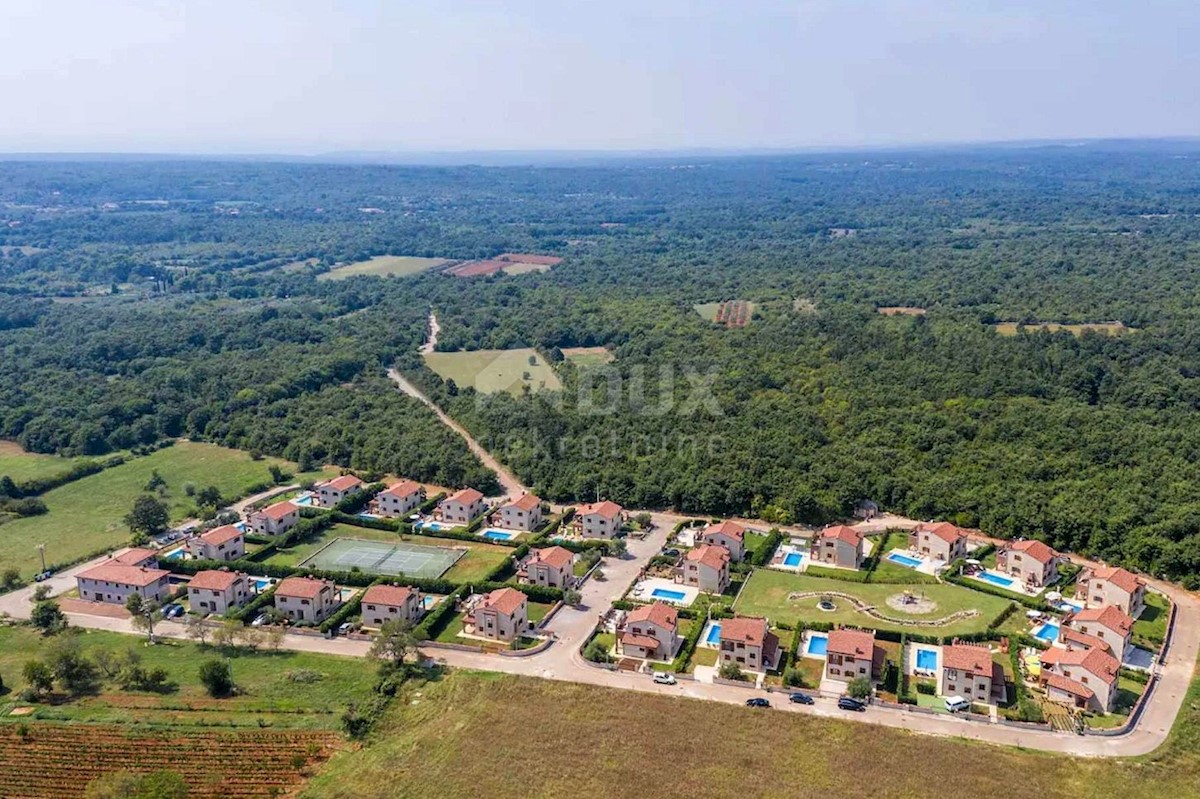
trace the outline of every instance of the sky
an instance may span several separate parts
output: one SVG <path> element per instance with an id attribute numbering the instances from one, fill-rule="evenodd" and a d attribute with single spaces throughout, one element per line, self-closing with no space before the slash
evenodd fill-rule
<path id="1" fill-rule="evenodd" d="M 338 0 L 1 0 L 0 16 L 0 152 L 83 152 L 316 154 L 337 151 L 425 152 L 515 150 L 778 149 L 990 141 L 1200 135 L 1200 3 L 1195 0 L 704 0 L 495 0 Z"/>

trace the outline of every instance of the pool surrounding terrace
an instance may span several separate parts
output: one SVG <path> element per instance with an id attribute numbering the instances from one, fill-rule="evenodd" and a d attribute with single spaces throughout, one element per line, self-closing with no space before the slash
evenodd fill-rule
<path id="1" fill-rule="evenodd" d="M 885 557 L 889 561 L 910 568 L 919 568 L 923 563 L 921 559 L 909 556 L 896 551 L 892 551 Z"/>
<path id="2" fill-rule="evenodd" d="M 789 544 L 781 547 L 770 565 L 774 568 L 787 571 L 800 572 L 805 570 L 809 559 L 808 552 L 799 547 Z"/>
<path id="3" fill-rule="evenodd" d="M 826 657 L 828 642 L 828 636 L 823 633 L 811 632 L 807 634 L 803 649 L 804 656 L 816 659 L 823 659 Z"/>
<path id="4" fill-rule="evenodd" d="M 185 559 L 187 553 L 185 547 L 179 547 L 161 556 L 161 560 L 181 560 Z"/>
<path id="5" fill-rule="evenodd" d="M 721 626 L 719 621 L 710 621 L 700 640 L 700 645 L 709 648 L 715 649 L 719 647 L 719 643 Z"/>
<path id="6" fill-rule="evenodd" d="M 310 494 L 302 494 L 295 497 L 290 500 L 291 503 L 298 506 L 310 506 L 314 504 L 314 499 L 313 495 L 309 493 Z"/>
<path id="7" fill-rule="evenodd" d="M 1058 637 L 1060 628 L 1058 623 L 1052 621 L 1048 621 L 1041 624 L 1033 633 L 1034 637 L 1039 639 L 1048 643 L 1053 643 Z"/>
<path id="8" fill-rule="evenodd" d="M 939 649 L 930 645 L 914 644 L 911 661 L 911 674 L 932 675 L 937 673 L 939 667 L 940 655 Z"/>
<path id="9" fill-rule="evenodd" d="M 1013 577 L 991 569 L 985 569 L 973 575 L 968 575 L 969 579 L 976 580 L 1014 593 L 1028 595 L 1036 595 L 1041 589 L 1028 590 L 1022 583 L 1018 577 Z"/>
<path id="10" fill-rule="evenodd" d="M 452 530 L 460 526 L 434 520 L 420 521 L 414 525 L 417 529 L 431 530 L 436 532 Z"/>
<path id="11" fill-rule="evenodd" d="M 697 588 L 679 584 L 664 578 L 647 578 L 636 583 L 627 598 L 639 602 L 649 602 L 660 601 L 680 607 L 690 606 L 695 600 L 699 593 Z"/>

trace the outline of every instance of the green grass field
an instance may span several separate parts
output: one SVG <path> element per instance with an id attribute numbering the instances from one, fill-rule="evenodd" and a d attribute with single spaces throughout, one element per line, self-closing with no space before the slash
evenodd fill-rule
<path id="1" fill-rule="evenodd" d="M 496 674 L 454 672 L 441 682 L 424 686 L 419 701 L 393 702 L 370 746 L 337 754 L 301 795 L 307 799 L 450 799 L 601 796 L 611 799 L 740 799 L 763 796 L 856 799 L 920 799 L 938 794 L 944 775 L 953 775 L 953 795 L 1026 799 L 1159 799 L 1163 796 L 1193 797 L 1200 782 L 1200 688 L 1194 685 L 1168 744 L 1150 757 L 1131 759 L 1084 759 L 1051 755 L 802 714 L 757 711 L 721 703 Z M 679 764 L 667 773 L 644 776 L 647 761 Z M 502 743 L 513 730 L 520 730 L 520 744 Z"/>
<path id="2" fill-rule="evenodd" d="M 84 655 L 93 655 L 100 650 L 123 652 L 132 648 L 140 654 L 144 668 L 164 667 L 179 689 L 166 694 L 126 691 L 107 683 L 98 694 L 56 704 L 39 705 L 32 718 L 128 724 L 154 724 L 260 728 L 260 722 L 271 728 L 314 729 L 338 729 L 340 715 L 350 703 L 363 703 L 370 695 L 376 678 L 375 667 L 361 659 L 285 651 L 252 653 L 244 649 L 222 651 L 188 642 L 166 640 L 154 646 L 147 646 L 144 637 L 82 629 L 66 633 L 78 636 Z M 26 627 L 0 628 L 0 675 L 11 692 L 0 697 L 0 718 L 7 720 L 25 684 L 21 676 L 24 662 L 39 656 L 55 639 L 45 638 Z M 228 657 L 240 695 L 215 701 L 207 695 L 197 677 L 198 664 L 211 657 Z M 316 673 L 313 682 L 292 679 L 300 669 Z"/>
<path id="3" fill-rule="evenodd" d="M 453 380 L 460 387 L 472 387 L 483 393 L 508 392 L 518 396 L 526 385 L 533 391 L 561 389 L 561 383 L 556 373 L 535 350 L 526 348 L 509 350 L 482 350 L 458 352 L 440 352 L 426 353 L 424 357 L 427 365 L 444 379 Z"/>
<path id="4" fill-rule="evenodd" d="M 1161 648 L 1166 636 L 1166 625 L 1169 613 L 1169 602 L 1163 595 L 1147 590 L 1145 597 L 1146 606 L 1139 619 L 1134 622 L 1133 633 L 1134 643 L 1157 652 Z"/>
<path id="5" fill-rule="evenodd" d="M 335 268 L 318 276 L 318 280 L 342 280 L 357 276 L 404 276 L 416 274 L 448 263 L 445 259 L 404 256 L 377 256 L 370 259 Z"/>
<path id="6" fill-rule="evenodd" d="M 87 460 L 86 458 L 66 458 L 50 455 L 27 452 L 14 442 L 0 440 L 0 476 L 8 476 L 18 483 L 28 480 L 56 476 L 69 470 L 75 463 Z"/>
<path id="7" fill-rule="evenodd" d="M 828 622 L 891 630 L 905 630 L 945 636 L 981 631 L 1009 604 L 1007 600 L 957 586 L 944 584 L 911 586 L 881 583 L 864 584 L 758 568 L 750 577 L 735 605 L 735 610 L 744 615 L 766 616 L 773 621 L 792 623 L 799 619 L 808 622 Z M 910 615 L 913 620 L 941 618 L 960 610 L 976 609 L 981 615 L 956 621 L 944 626 L 903 626 L 878 619 L 856 610 L 844 599 L 834 598 L 837 610 L 826 612 L 818 609 L 819 596 L 794 601 L 786 599 L 790 592 L 834 592 L 852 595 L 893 617 L 910 617 L 886 605 L 886 599 L 905 590 L 923 595 L 937 603 L 936 609 L 929 613 Z"/>
<path id="8" fill-rule="evenodd" d="M 565 359 L 580 367 L 589 367 L 602 365 L 612 362 L 615 358 L 614 353 L 603 347 L 579 347 L 561 349 Z"/>
<path id="9" fill-rule="evenodd" d="M 1077 337 L 1088 330 L 1110 336 L 1115 336 L 1131 332 L 1136 332 L 1137 328 L 1130 328 L 1120 322 L 1094 323 L 1072 324 L 1045 323 L 1024 325 L 1024 331 L 1031 333 L 1036 332 L 1040 329 L 1050 332 L 1068 331 Z M 1016 336 L 1021 325 L 1015 322 L 1004 322 L 994 325 L 995 332 L 1003 336 Z"/>
<path id="10" fill-rule="evenodd" d="M 42 497 L 49 510 L 47 514 L 15 520 L 0 526 L 0 567 L 16 566 L 26 578 L 38 569 L 39 559 L 34 545 L 45 543 L 47 563 L 59 564 L 68 562 L 105 548 L 121 546 L 129 539 L 129 532 L 123 520 L 155 470 L 167 481 L 166 502 L 170 505 L 173 521 L 183 520 L 195 511 L 194 502 L 184 494 L 184 484 L 191 482 L 199 488 L 215 485 L 227 499 L 239 497 L 253 484 L 271 481 L 267 466 L 276 462 L 289 471 L 295 469 L 295 465 L 270 457 L 255 462 L 247 453 L 202 443 L 180 442 L 175 445 L 70 483 L 48 492 Z"/>

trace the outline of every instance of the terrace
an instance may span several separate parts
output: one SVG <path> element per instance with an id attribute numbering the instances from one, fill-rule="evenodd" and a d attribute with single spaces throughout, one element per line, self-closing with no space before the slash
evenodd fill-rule
<path id="1" fill-rule="evenodd" d="M 670 580 L 662 578 L 650 577 L 636 583 L 626 598 L 638 602 L 652 602 L 658 600 L 669 603 L 678 607 L 688 607 L 695 601 L 699 594 L 699 590 L 694 587 L 685 586 Z"/>

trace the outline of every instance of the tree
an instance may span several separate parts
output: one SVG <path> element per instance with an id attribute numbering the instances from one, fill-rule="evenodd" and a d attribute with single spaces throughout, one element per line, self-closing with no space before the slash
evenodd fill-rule
<path id="1" fill-rule="evenodd" d="M 0 591 L 9 591 L 19 587 L 22 583 L 19 571 L 15 568 L 10 567 L 5 569 L 0 577 Z"/>
<path id="2" fill-rule="evenodd" d="M 20 498 L 23 495 L 9 475 L 4 475 L 0 477 L 0 497 L 4 497 L 12 499 Z"/>
<path id="3" fill-rule="evenodd" d="M 282 468 L 276 464 L 271 464 L 268 468 L 269 473 L 273 482 L 277 484 L 281 483 L 287 478 Z"/>
<path id="4" fill-rule="evenodd" d="M 210 628 L 201 617 L 189 614 L 184 620 L 185 633 L 189 639 L 194 640 L 202 646 L 206 645 L 210 634 Z"/>
<path id="5" fill-rule="evenodd" d="M 871 695 L 872 687 L 869 679 L 865 677 L 857 677 L 849 682 L 847 686 L 847 694 L 852 697 L 858 699 L 866 699 Z"/>
<path id="6" fill-rule="evenodd" d="M 728 662 L 721 665 L 719 669 L 718 674 L 722 679 L 744 681 L 747 679 L 745 673 L 737 663 Z"/>
<path id="7" fill-rule="evenodd" d="M 266 641 L 266 633 L 261 628 L 257 627 L 243 625 L 238 631 L 237 637 L 246 648 L 253 652 L 258 650 Z"/>
<path id="8" fill-rule="evenodd" d="M 593 638 L 585 647 L 583 653 L 583 657 L 589 661 L 597 663 L 608 663 L 611 659 L 608 653 L 602 644 L 597 640 Z"/>
<path id="9" fill-rule="evenodd" d="M 165 488 L 167 485 L 166 481 L 155 468 L 152 472 L 151 476 L 144 488 L 145 491 L 150 492 L 154 492 L 161 488 Z"/>
<path id="10" fill-rule="evenodd" d="M 75 695 L 92 692 L 97 688 L 99 681 L 99 670 L 89 659 L 84 656 L 77 635 L 57 638 L 46 653 L 46 664 L 58 682 L 68 694 Z"/>
<path id="11" fill-rule="evenodd" d="M 652 517 L 650 513 L 646 512 L 639 512 L 634 518 L 634 520 L 640 529 L 648 529 L 652 523 Z"/>
<path id="12" fill-rule="evenodd" d="M 276 652 L 280 649 L 285 641 L 286 629 L 281 626 L 271 626 L 265 630 L 264 634 L 267 645 L 271 651 Z"/>
<path id="13" fill-rule="evenodd" d="M 32 601 L 35 603 L 40 602 L 49 598 L 51 591 L 50 586 L 44 584 L 40 584 L 35 587 L 32 596 Z"/>
<path id="14" fill-rule="evenodd" d="M 199 669 L 199 679 L 211 697 L 218 698 L 229 696 L 234 691 L 234 685 L 231 667 L 227 661 L 215 658 L 203 662 Z"/>
<path id="15" fill-rule="evenodd" d="M 236 645 L 239 638 L 242 627 L 242 623 L 234 619 L 227 619 L 221 623 L 221 626 L 212 631 L 212 641 L 214 646 L 218 648 L 230 648 Z"/>
<path id="16" fill-rule="evenodd" d="M 569 589 L 563 592 L 563 601 L 567 606 L 577 607 L 582 600 L 582 594 L 577 590 L 573 589 Z"/>
<path id="17" fill-rule="evenodd" d="M 140 594 L 134 593 L 129 595 L 124 608 L 131 614 L 133 626 L 137 629 L 146 631 L 149 643 L 154 643 L 154 626 L 156 622 L 162 619 L 161 607 L 157 601 L 144 599 Z"/>
<path id="18" fill-rule="evenodd" d="M 167 530 L 169 522 L 169 510 L 165 503 L 154 497 L 147 495 L 141 495 L 135 500 L 132 511 L 123 519 L 131 531 L 135 536 L 145 537 L 157 535 Z"/>
<path id="19" fill-rule="evenodd" d="M 414 633 L 412 623 L 406 620 L 389 620 L 383 624 L 370 649 L 371 656 L 397 665 L 403 665 L 409 654 L 417 654 L 420 638 Z"/>
<path id="20" fill-rule="evenodd" d="M 66 628 L 68 623 L 57 602 L 50 600 L 38 601 L 32 610 L 30 619 L 32 624 L 46 634 L 53 634 L 61 631 Z"/>
<path id="21" fill-rule="evenodd" d="M 195 498 L 198 504 L 203 507 L 216 508 L 222 504 L 223 498 L 218 488 L 214 486 L 207 486 L 198 491 Z"/>
<path id="22" fill-rule="evenodd" d="M 53 688 L 54 676 L 49 666 L 38 660 L 30 660 L 25 663 L 22 672 L 24 680 L 36 694 L 48 694 Z"/>

